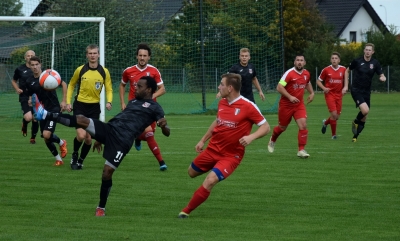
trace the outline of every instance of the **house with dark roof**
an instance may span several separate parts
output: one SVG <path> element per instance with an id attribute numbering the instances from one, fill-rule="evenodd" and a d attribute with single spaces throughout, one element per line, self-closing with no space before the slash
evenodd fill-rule
<path id="1" fill-rule="evenodd" d="M 326 21 L 334 27 L 334 32 L 337 37 L 346 41 L 347 42 L 362 42 L 366 37 L 367 32 L 371 30 L 378 30 L 383 29 L 383 31 L 388 31 L 387 27 L 367 0 L 316 0 L 316 3 L 321 15 L 325 17 Z"/>

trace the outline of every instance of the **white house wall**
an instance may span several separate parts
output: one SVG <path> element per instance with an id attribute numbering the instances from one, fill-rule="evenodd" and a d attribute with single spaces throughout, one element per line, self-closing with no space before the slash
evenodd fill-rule
<path id="1" fill-rule="evenodd" d="M 380 29 L 374 24 L 372 19 L 363 6 L 359 10 L 348 25 L 340 36 L 340 39 L 346 39 L 347 42 L 351 41 L 350 40 L 350 32 L 356 31 L 356 42 L 363 42 L 361 41 L 365 39 L 365 34 L 371 27 L 376 30 Z"/>

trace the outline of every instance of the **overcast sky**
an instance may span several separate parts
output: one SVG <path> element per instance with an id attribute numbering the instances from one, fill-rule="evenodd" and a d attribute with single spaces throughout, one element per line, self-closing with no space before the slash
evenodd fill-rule
<path id="1" fill-rule="evenodd" d="M 388 25 L 393 25 L 397 26 L 397 29 L 399 32 L 400 28 L 400 0 L 368 0 L 369 2 L 375 10 L 376 12 L 380 17 L 382 21 Z"/>
<path id="2" fill-rule="evenodd" d="M 400 0 L 368 0 L 377 13 L 380 17 L 382 21 L 388 25 L 393 25 L 397 26 L 399 32 L 400 28 Z M 37 5 L 40 1 L 41 0 L 21 0 L 21 1 L 24 5 L 22 11 L 25 15 L 25 16 L 29 16 L 33 10 Z"/>

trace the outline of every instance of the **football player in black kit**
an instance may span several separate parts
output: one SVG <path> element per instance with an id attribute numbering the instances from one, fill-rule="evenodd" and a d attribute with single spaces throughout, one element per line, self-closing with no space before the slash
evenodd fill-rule
<path id="1" fill-rule="evenodd" d="M 164 117 L 164 112 L 161 106 L 156 102 L 152 100 L 152 95 L 157 89 L 156 81 L 151 76 L 145 76 L 140 79 L 135 87 L 135 99 L 130 100 L 126 108 L 106 123 L 104 123 L 99 120 L 88 118 L 82 115 L 72 115 L 55 112 L 49 112 L 39 105 L 38 108 L 34 108 L 35 117 L 39 120 L 52 120 L 69 127 L 79 127 L 85 129 L 96 141 L 93 147 L 93 150 L 97 149 L 99 153 L 102 149 L 102 143 L 104 147 L 103 157 L 106 159 L 102 175 L 102 182 L 100 190 L 100 201 L 95 214 L 97 216 L 104 216 L 107 199 L 112 186 L 112 175 L 132 147 L 136 138 L 144 131 L 147 126 L 156 121 L 158 126 L 161 127 L 162 133 L 166 136 L 170 136 L 170 130 Z"/>
<path id="2" fill-rule="evenodd" d="M 350 70 L 353 70 L 353 79 L 351 89 L 351 94 L 354 101 L 356 105 L 360 110 L 356 117 L 352 123 L 352 127 L 353 137 L 352 142 L 356 142 L 359 135 L 361 133 L 365 126 L 366 119 L 370 109 L 370 103 L 371 89 L 372 79 L 375 73 L 379 75 L 379 79 L 381 82 L 385 82 L 386 78 L 382 71 L 381 65 L 378 60 L 371 58 L 374 53 L 374 44 L 370 43 L 366 43 L 364 50 L 364 54 L 363 56 L 353 60 L 350 65 L 347 69 L 345 73 L 345 79 L 348 79 Z"/>
<path id="3" fill-rule="evenodd" d="M 257 75 L 255 67 L 253 64 L 249 63 L 250 57 L 250 50 L 247 48 L 241 48 L 239 56 L 239 63 L 234 64 L 229 70 L 228 73 L 235 73 L 241 75 L 242 79 L 242 84 L 240 94 L 244 97 L 255 103 L 255 100 L 253 94 L 253 89 L 252 85 L 254 84 L 259 93 L 261 100 L 264 101 L 265 97 L 262 91 L 261 87 L 257 78 Z M 217 98 L 220 98 L 220 94 L 218 91 Z"/>
<path id="4" fill-rule="evenodd" d="M 16 68 L 13 75 L 12 84 L 14 88 L 19 95 L 19 100 L 23 114 L 22 124 L 22 128 L 21 130 L 24 137 L 26 138 L 27 134 L 28 122 L 32 121 L 31 133 L 30 144 L 36 144 L 35 138 L 38 131 L 38 123 L 35 119 L 34 121 L 31 110 L 32 108 L 29 104 L 29 96 L 27 92 L 26 86 L 26 82 L 27 78 L 31 76 L 32 72 L 29 65 L 29 59 L 33 56 L 35 56 L 35 52 L 33 50 L 29 50 L 24 54 L 25 63 Z"/>
<path id="5" fill-rule="evenodd" d="M 65 100 L 67 90 L 67 86 L 65 82 L 61 80 L 61 85 L 63 89 L 63 100 L 60 104 L 55 90 L 49 91 L 42 88 L 39 83 L 39 78 L 42 72 L 41 60 L 36 56 L 32 56 L 29 61 L 33 74 L 27 80 L 28 94 L 32 96 L 32 100 L 33 110 L 35 110 L 35 106 L 40 104 L 38 100 L 40 100 L 42 105 L 47 109 L 55 112 L 59 112 L 65 109 L 66 105 Z M 54 134 L 56 127 L 56 123 L 53 121 L 41 121 L 37 119 L 40 123 L 40 128 L 42 136 L 43 137 L 47 147 L 52 154 L 55 158 L 56 162 L 55 161 L 54 166 L 60 166 L 64 164 L 62 160 L 67 154 L 67 144 L 65 140 L 61 140 L 59 137 Z M 60 156 L 54 144 L 55 143 L 60 144 Z"/>

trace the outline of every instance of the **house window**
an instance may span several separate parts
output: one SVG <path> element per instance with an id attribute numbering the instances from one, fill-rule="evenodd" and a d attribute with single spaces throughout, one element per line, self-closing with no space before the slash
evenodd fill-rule
<path id="1" fill-rule="evenodd" d="M 357 32 L 355 31 L 351 31 L 350 34 L 350 42 L 356 42 L 356 38 Z"/>

